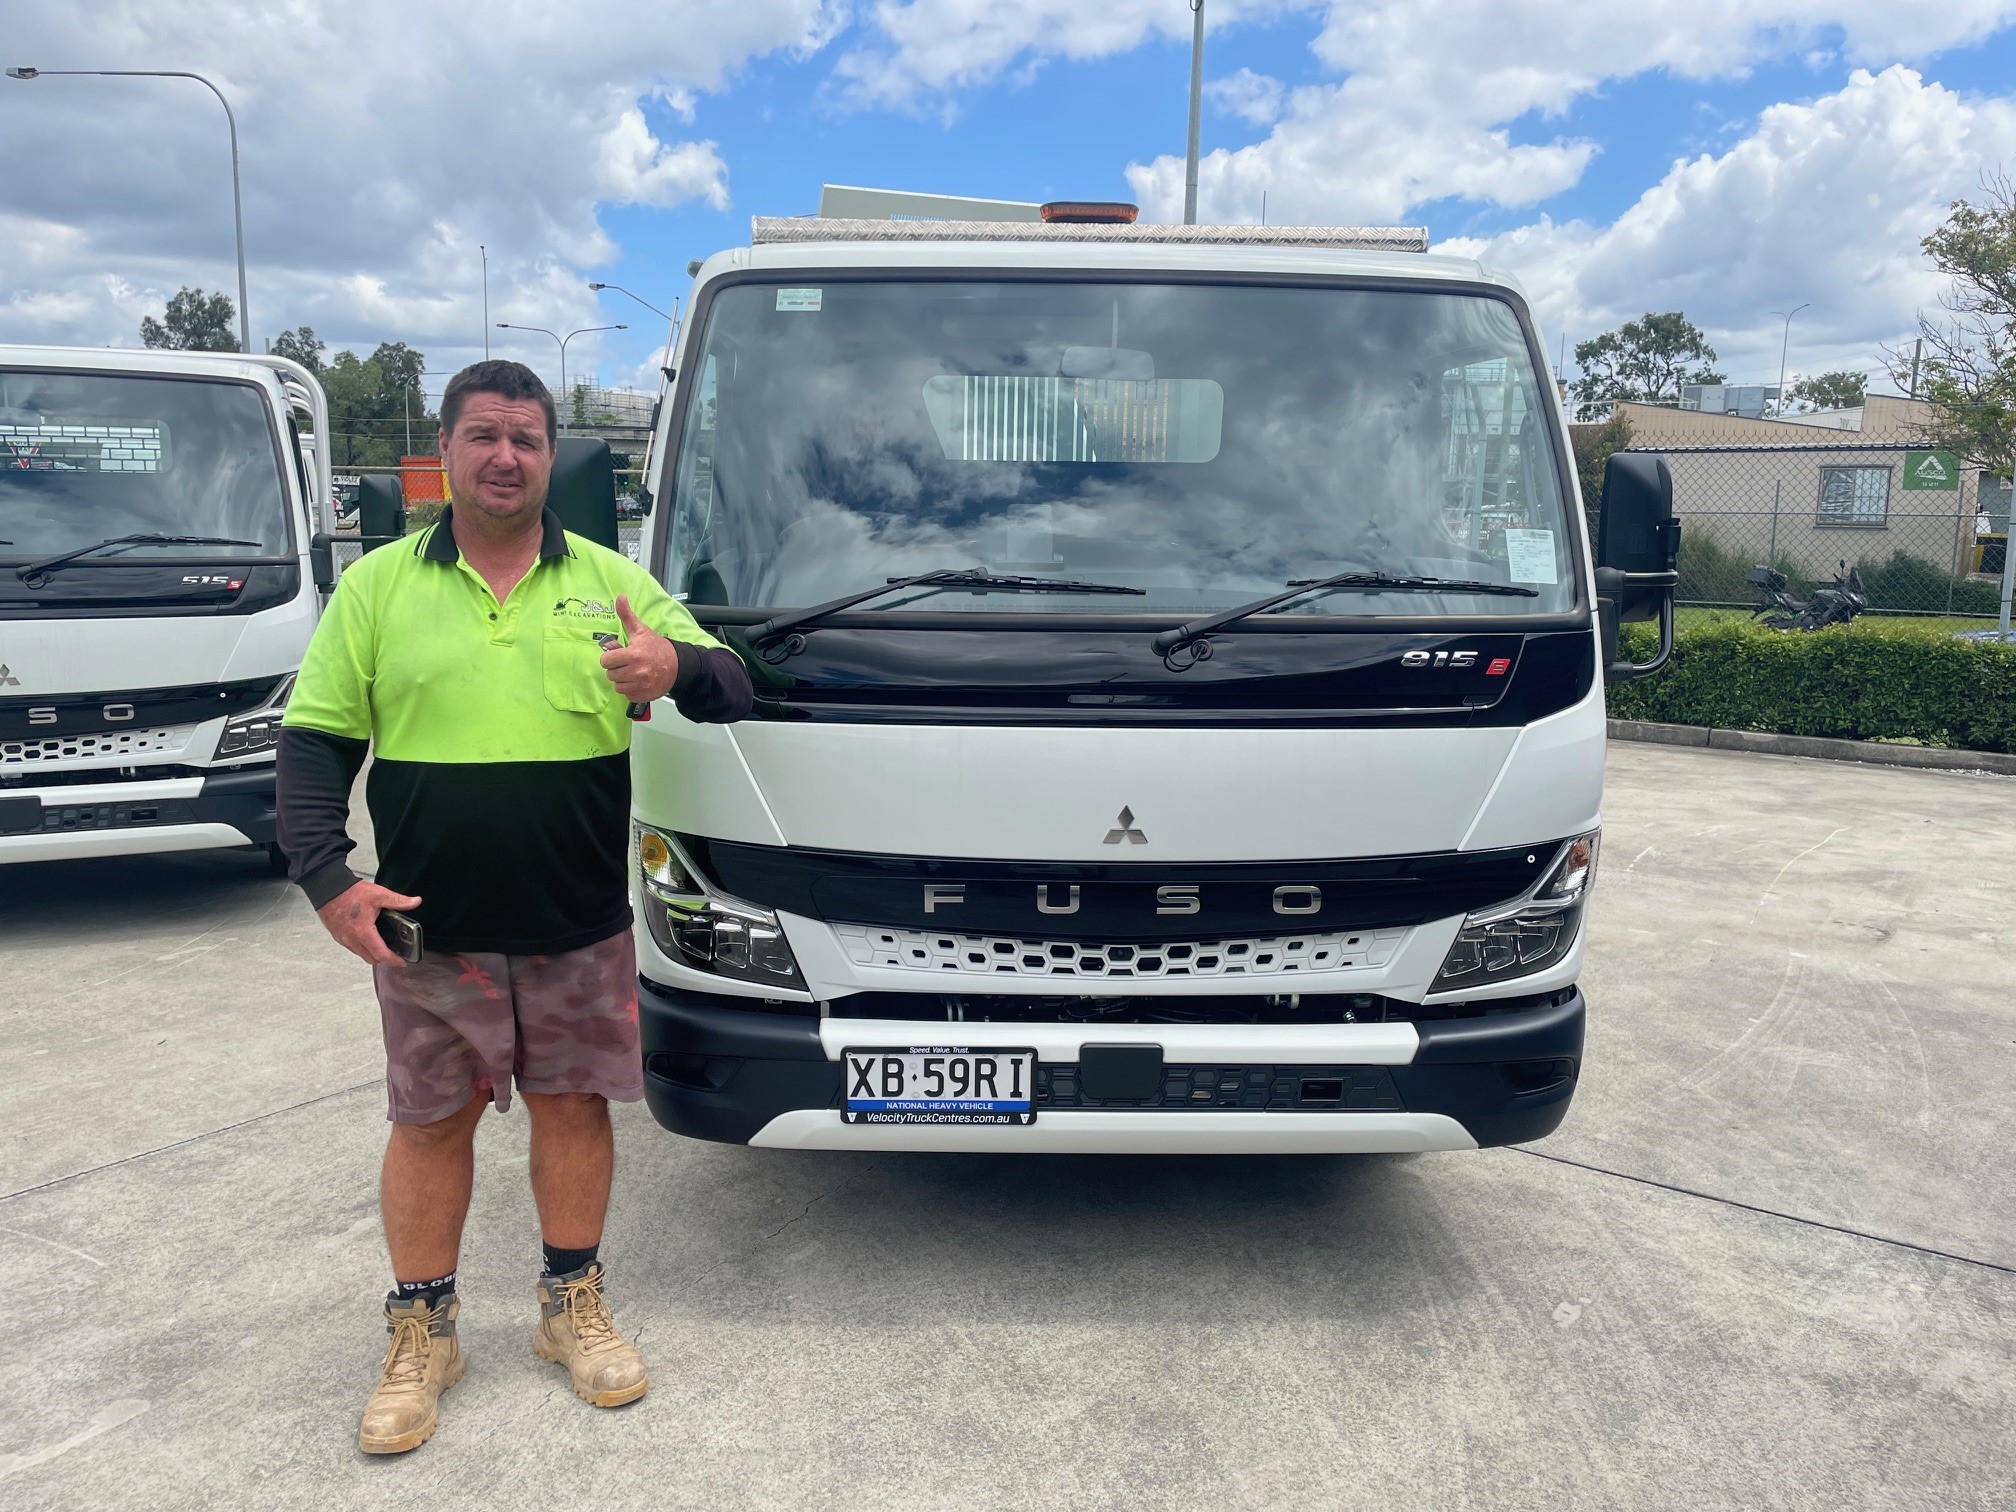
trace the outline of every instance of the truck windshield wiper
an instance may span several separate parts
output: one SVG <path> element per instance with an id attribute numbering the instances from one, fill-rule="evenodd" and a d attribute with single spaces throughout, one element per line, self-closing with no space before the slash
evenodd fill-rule
<path id="1" fill-rule="evenodd" d="M 129 534 L 107 539 L 16 568 L 16 577 L 25 582 L 44 577 L 67 564 L 108 547 L 135 544 L 261 546 L 264 542 L 242 539 L 158 533 Z"/>
<path id="2" fill-rule="evenodd" d="M 744 632 L 752 648 L 880 596 L 911 587 L 964 588 L 987 591 L 1040 593 L 1044 592 L 1145 595 L 1146 590 L 1134 587 L 1036 576 L 997 574 L 978 569 L 940 569 L 924 573 L 889 578 L 881 585 L 759 623 Z"/>
<path id="3" fill-rule="evenodd" d="M 1474 580 L 1459 580 L 1421 575 L 1396 576 L 1382 572 L 1351 571 L 1316 579 L 1290 580 L 1284 591 L 1219 613 L 1198 619 L 1157 635 L 1150 644 L 1166 659 L 1179 649 L 1204 641 L 1206 637 L 1237 622 L 1297 599 L 1339 591 L 1469 593 L 1538 597 L 1536 589 L 1508 584 Z M 1189 664 L 1209 658 L 1208 648 L 1200 648 L 1203 654 L 1193 654 Z"/>

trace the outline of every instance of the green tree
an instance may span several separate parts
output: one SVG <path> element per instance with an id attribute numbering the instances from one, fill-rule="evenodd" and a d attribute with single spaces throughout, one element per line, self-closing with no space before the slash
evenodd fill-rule
<path id="1" fill-rule="evenodd" d="M 1937 270 L 1951 281 L 1941 298 L 1942 316 L 1920 315 L 1919 332 L 1925 351 L 1917 392 L 1933 406 L 1932 439 L 1996 476 L 2008 477 L 2016 466 L 2016 183 L 1999 171 L 1985 178 L 1980 203 L 1955 201 L 1945 222 L 1920 243 Z M 1912 352 L 1889 348 L 1885 353 L 1893 381 L 1908 384 Z"/>
<path id="2" fill-rule="evenodd" d="M 1795 411 L 1806 412 L 1853 408 L 1865 403 L 1866 375 L 1856 372 L 1841 370 L 1797 378 L 1787 389 L 1783 403 Z"/>
<path id="3" fill-rule="evenodd" d="M 236 308 L 226 293 L 207 294 L 202 290 L 185 286 L 167 302 L 164 321 L 145 315 L 140 326 L 141 341 L 147 348 L 201 351 L 234 352 L 240 350 L 235 328 Z"/>
<path id="4" fill-rule="evenodd" d="M 425 454 L 433 452 L 439 419 L 427 406 L 421 386 L 425 355 L 401 343 L 381 343 L 369 358 L 360 359 L 350 350 L 341 350 L 319 375 L 330 405 L 334 463 L 338 466 L 393 466 L 406 451 L 408 419 L 415 452 Z"/>
<path id="5" fill-rule="evenodd" d="M 1588 414 L 1616 401 L 1677 405 L 1682 384 L 1726 382 L 1724 376 L 1711 367 L 1717 355 L 1701 331 L 1679 312 L 1651 313 L 1574 347 L 1580 377 L 1570 386 L 1582 413 Z"/>
<path id="6" fill-rule="evenodd" d="M 322 366 L 322 355 L 327 345 L 318 338 L 311 327 L 303 325 L 291 331 L 284 332 L 272 342 L 272 354 L 294 360 L 311 372 L 320 373 Z"/>

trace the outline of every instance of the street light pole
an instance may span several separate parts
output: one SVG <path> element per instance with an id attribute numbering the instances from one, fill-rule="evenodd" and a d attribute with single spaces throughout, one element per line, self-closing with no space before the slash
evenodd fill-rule
<path id="1" fill-rule="evenodd" d="M 240 177 L 239 149 L 234 116 L 229 102 L 215 84 L 202 75 L 185 71 L 131 70 L 45 70 L 29 67 L 16 67 L 5 70 L 8 77 L 24 82 L 45 76 L 76 76 L 186 78 L 201 83 L 213 93 L 224 108 L 230 137 L 238 286 L 241 351 L 251 352 Z"/>
<path id="2" fill-rule="evenodd" d="M 666 365 L 670 364 L 677 337 L 678 307 L 679 301 L 675 298 L 674 312 L 670 315 L 623 287 L 612 283 L 592 282 L 587 287 L 596 292 L 611 290 L 623 294 L 668 322 L 668 334 L 666 348 Z M 664 381 L 661 376 L 661 394 L 664 386 Z"/>
<path id="3" fill-rule="evenodd" d="M 482 288 L 485 361 L 490 360 L 490 348 L 487 288 L 487 247 L 479 243 L 479 253 L 482 259 Z"/>
<path id="4" fill-rule="evenodd" d="M 627 329 L 627 325 L 620 324 L 578 329 L 569 332 L 564 338 L 557 333 L 548 329 L 498 322 L 496 328 L 532 331 L 547 335 L 556 341 L 560 350 L 561 391 L 563 395 L 567 392 L 565 357 L 567 343 L 577 335 L 602 331 Z"/>
<path id="5" fill-rule="evenodd" d="M 1186 166 L 1184 225 L 1197 224 L 1200 125 L 1204 30 L 1204 0 L 1189 0 L 1194 19 L 1190 85 L 1188 133 Z"/>
<path id="6" fill-rule="evenodd" d="M 1773 412 L 1775 418 L 1782 417 L 1785 402 L 1784 391 L 1787 354 L 1789 350 L 1789 326 L 1791 318 L 1805 308 L 1810 307 L 1810 301 L 1795 307 L 1790 313 L 1773 311 L 1772 314 L 1783 314 L 1784 330 L 1781 342 L 1781 364 L 1776 405 Z"/>

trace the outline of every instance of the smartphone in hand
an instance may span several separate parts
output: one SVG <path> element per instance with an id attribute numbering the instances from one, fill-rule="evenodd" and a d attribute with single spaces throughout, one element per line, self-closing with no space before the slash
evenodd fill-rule
<path id="1" fill-rule="evenodd" d="M 649 722 L 651 714 L 649 705 L 631 702 L 626 705 L 626 716 L 634 722 Z M 623 642 L 614 633 L 594 633 L 593 638 L 605 652 L 619 647 Z"/>
<path id="2" fill-rule="evenodd" d="M 424 941 L 422 929 L 418 922 L 408 915 L 395 910 L 384 909 L 379 912 L 377 926 L 381 938 L 394 953 L 410 964 L 419 963 L 424 951 Z"/>

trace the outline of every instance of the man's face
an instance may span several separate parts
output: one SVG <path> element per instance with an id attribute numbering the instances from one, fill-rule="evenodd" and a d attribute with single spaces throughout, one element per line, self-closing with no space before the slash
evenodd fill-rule
<path id="1" fill-rule="evenodd" d="M 519 522 L 538 515 L 546 500 L 553 457 L 542 406 L 530 399 L 509 399 L 493 393 L 479 392 L 465 397 L 452 434 L 442 431 L 440 445 L 457 514 L 471 509 L 499 522 Z"/>

